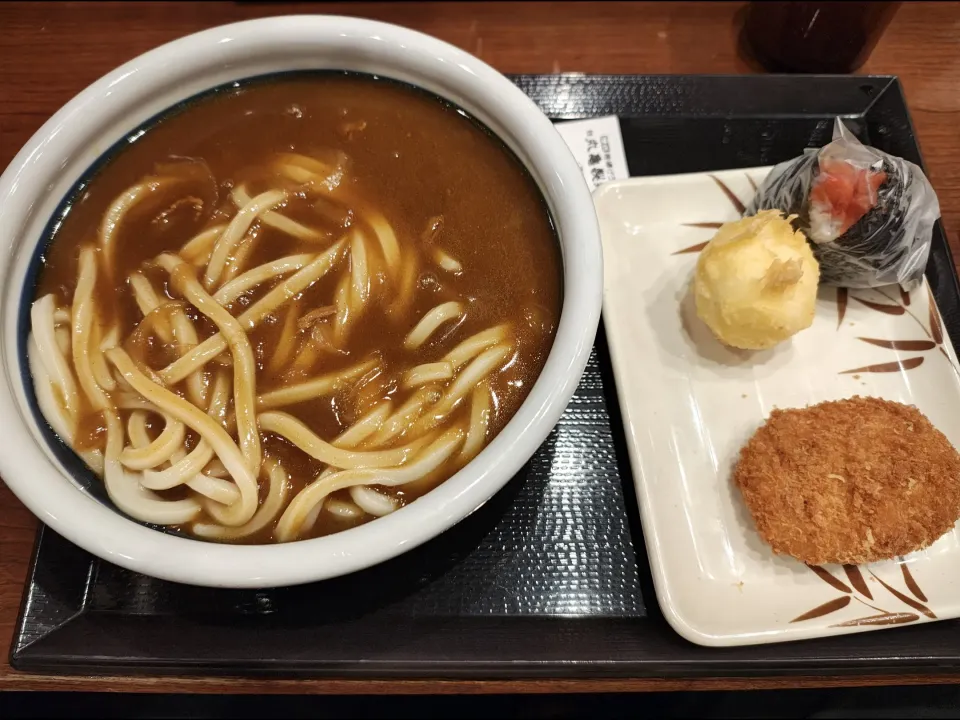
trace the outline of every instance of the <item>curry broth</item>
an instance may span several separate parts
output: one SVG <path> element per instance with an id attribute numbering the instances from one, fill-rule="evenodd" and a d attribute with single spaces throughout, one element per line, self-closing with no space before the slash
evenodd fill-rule
<path id="1" fill-rule="evenodd" d="M 119 227 L 112 279 L 99 276 L 96 294 L 100 324 L 118 322 L 124 338 L 143 320 L 126 277 L 139 269 L 172 299 L 183 300 L 170 286 L 165 272 L 144 265 L 163 251 L 176 252 L 202 229 L 227 221 L 234 210 L 229 191 L 242 182 L 252 196 L 269 188 L 271 178 L 257 169 L 278 152 L 318 153 L 343 152 L 349 159 L 343 192 L 377 209 L 391 223 L 400 245 L 417 247 L 420 259 L 417 289 L 408 314 L 390 318 L 375 303 L 350 332 L 345 354 L 322 352 L 313 366 L 297 374 L 268 368 L 286 317 L 286 305 L 248 333 L 257 362 L 257 393 L 346 367 L 376 353 L 383 369 L 365 401 L 392 398 L 401 403 L 411 392 L 397 387 L 402 372 L 418 364 L 438 360 L 461 340 L 501 322 L 512 323 L 516 353 L 491 380 L 495 406 L 486 442 L 502 429 L 527 395 L 549 352 L 561 306 L 561 257 L 549 213 L 532 178 L 505 147 L 461 111 L 428 94 L 397 83 L 353 75 L 321 74 L 251 82 L 196 100 L 141 134 L 99 171 L 72 206 L 44 256 L 36 297 L 54 292 L 60 305 L 70 306 L 76 282 L 79 246 L 95 243 L 104 212 L 121 192 L 156 173 L 157 164 L 201 160 L 216 180 L 216 189 L 198 186 L 192 196 L 131 211 Z M 364 219 L 332 212 L 296 195 L 281 208 L 285 216 L 330 234 L 328 242 L 302 241 L 258 221 L 249 230 L 256 242 L 244 269 L 288 255 L 323 250 L 345 234 L 344 224 Z M 359 418 L 349 391 L 283 408 L 328 441 Z M 291 498 L 325 467 L 277 435 L 263 434 L 264 451 L 279 458 L 291 476 Z M 466 305 L 465 317 L 442 328 L 415 352 L 403 349 L 404 338 L 420 317 L 440 303 L 457 299 Z M 301 311 L 329 306 L 349 260 L 340 259 L 336 269 L 307 290 L 299 298 Z M 430 478 L 388 491 L 406 504 L 459 469 L 448 463 Z M 92 448 L 104 442 L 99 414 L 89 413 L 81 419 L 77 442 Z M 156 370 L 177 357 L 156 342 L 141 352 L 141 360 Z M 328 534 L 357 523 L 321 513 L 309 536 Z M 456 274 L 441 269 L 432 259 L 436 247 L 460 261 L 463 271 Z M 228 307 L 234 316 L 269 290 L 270 284 L 247 292 Z M 214 324 L 189 307 L 201 341 L 216 331 Z M 240 542 L 269 542 L 271 527 Z M 385 269 L 374 257 L 374 295 Z M 469 402 L 461 402 L 455 417 L 469 419 Z M 430 226 L 439 217 L 443 226 L 431 237 Z M 186 443 L 191 447 L 198 439 L 190 432 Z M 181 497 L 180 488 L 163 496 Z"/>

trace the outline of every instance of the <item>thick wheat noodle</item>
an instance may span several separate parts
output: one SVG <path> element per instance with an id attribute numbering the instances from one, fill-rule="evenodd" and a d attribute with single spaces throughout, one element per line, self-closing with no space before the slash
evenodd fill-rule
<path id="1" fill-rule="evenodd" d="M 305 226 L 294 220 L 274 211 L 267 211 L 260 216 L 261 221 L 265 224 L 300 240 L 315 240 L 323 236 L 319 231 Z M 231 193 L 231 198 L 238 207 L 243 207 L 250 203 L 251 198 L 242 185 L 238 186 Z"/>
<path id="2" fill-rule="evenodd" d="M 51 293 L 34 302 L 31 308 L 31 319 L 32 335 L 38 351 L 38 358 L 43 364 L 51 381 L 59 390 L 64 407 L 69 417 L 75 418 L 80 408 L 80 404 L 77 386 L 68 362 L 56 338 L 55 317 L 55 297 Z"/>
<path id="3" fill-rule="evenodd" d="M 341 162 L 334 166 L 329 165 L 314 158 L 294 153 L 283 153 L 278 156 L 279 168 L 282 173 L 295 181 L 307 185 L 312 189 L 319 189 L 328 193 L 333 192 L 339 185 L 344 174 L 342 158 L 344 157 L 341 152 Z M 322 184 L 322 188 L 317 187 Z"/>
<path id="4" fill-rule="evenodd" d="M 250 520 L 242 526 L 227 528 L 214 524 L 196 522 L 192 527 L 194 534 L 201 537 L 225 540 L 237 539 L 251 535 L 263 529 L 277 518 L 286 503 L 290 493 L 289 476 L 278 461 L 269 456 L 264 458 L 264 465 L 269 483 L 267 495 L 264 501 Z"/>
<path id="5" fill-rule="evenodd" d="M 228 258 L 218 284 L 221 286 L 231 281 L 240 275 L 246 264 L 253 252 L 259 238 L 259 232 L 248 232 L 240 241 Z"/>
<path id="6" fill-rule="evenodd" d="M 417 278 L 418 260 L 415 250 L 409 249 L 401 262 L 402 266 L 398 289 L 394 300 L 387 308 L 387 312 L 392 316 L 403 316 L 410 304 L 414 296 Z"/>
<path id="7" fill-rule="evenodd" d="M 235 318 L 205 291 L 188 266 L 176 255 L 164 254 L 157 260 L 169 273 L 174 286 L 192 304 L 215 324 L 221 334 L 226 338 L 234 359 L 234 402 L 240 446 L 255 478 L 259 474 L 262 452 L 256 417 L 256 365 L 252 348 L 245 332 Z"/>
<path id="8" fill-rule="evenodd" d="M 437 386 L 422 386 L 415 391 L 384 423 L 381 429 L 371 438 L 370 447 L 377 448 L 392 440 L 406 431 L 416 422 L 429 406 L 439 401 L 443 395 Z"/>
<path id="9" fill-rule="evenodd" d="M 391 380 L 382 365 L 378 365 L 357 380 L 351 389 L 350 395 L 353 401 L 354 410 L 357 415 L 363 415 L 371 409 L 385 396 L 390 394 L 388 390 Z"/>
<path id="10" fill-rule="evenodd" d="M 483 382 L 476 387 L 473 392 L 471 406 L 470 424 L 461 454 L 463 460 L 468 461 L 478 454 L 483 447 L 490 423 L 492 411 L 492 401 L 490 388 L 488 382 Z"/>
<path id="11" fill-rule="evenodd" d="M 392 410 L 392 403 L 388 399 L 379 404 L 331 442 L 335 446 L 347 449 L 354 448 L 380 429 Z"/>
<path id="12" fill-rule="evenodd" d="M 376 210 L 369 209 L 365 211 L 367 221 L 377 238 L 390 275 L 395 277 L 400 268 L 401 255 L 399 246 L 393 229 L 383 216 Z"/>
<path id="13" fill-rule="evenodd" d="M 239 491 L 230 483 L 233 492 L 226 491 L 219 485 L 211 484 L 201 477 L 197 477 L 214 457 L 214 452 L 207 442 L 201 438 L 195 448 L 188 455 L 180 449 L 179 456 L 172 458 L 171 466 L 161 471 L 145 470 L 141 482 L 148 489 L 158 490 L 169 489 L 185 483 L 202 494 L 229 505 L 237 498 Z M 216 420 L 220 419 L 225 411 L 229 400 L 230 390 L 229 381 L 225 373 L 220 372 L 216 375 L 211 391 L 210 405 L 207 412 L 210 417 Z M 211 494 L 210 490 L 216 490 L 216 498 Z"/>
<path id="14" fill-rule="evenodd" d="M 430 415 L 420 419 L 415 427 L 413 432 L 422 431 L 434 427 L 444 420 L 453 410 L 461 399 L 498 367 L 502 364 L 513 351 L 509 345 L 497 345 L 483 352 L 467 365 L 460 373 L 455 380 L 446 390 L 443 396 Z"/>
<path id="15" fill-rule="evenodd" d="M 240 501 L 240 492 L 235 484 L 227 480 L 206 475 L 198 472 L 191 476 L 184 484 L 192 490 L 207 499 L 221 506 L 229 506 Z"/>
<path id="16" fill-rule="evenodd" d="M 404 347 L 408 350 L 415 350 L 425 343 L 436 330 L 446 322 L 460 318 L 463 314 L 463 306 L 459 302 L 451 301 L 437 306 L 427 312 L 421 320 L 407 336 L 404 342 Z"/>
<path id="17" fill-rule="evenodd" d="M 301 534 L 308 531 L 312 528 L 321 509 L 325 509 L 333 515 L 340 518 L 351 519 L 358 519 L 364 515 L 364 511 L 358 507 L 355 503 L 346 501 L 336 498 L 328 498 L 325 503 L 316 505 L 305 517 L 300 529 Z"/>
<path id="18" fill-rule="evenodd" d="M 277 167 L 282 175 L 296 182 L 303 184 L 311 183 L 317 178 L 317 174 L 298 166 L 290 164 L 282 164 Z"/>
<path id="19" fill-rule="evenodd" d="M 267 211 L 271 210 L 287 200 L 287 193 L 281 190 L 273 189 L 257 195 L 239 210 L 215 244 L 205 271 L 203 284 L 208 288 L 213 288 L 220 278 L 231 255 L 258 216 Z"/>
<path id="20" fill-rule="evenodd" d="M 258 490 L 255 476 L 246 462 L 240 449 L 223 427 L 203 412 L 171 391 L 147 378 L 120 347 L 107 350 L 107 357 L 124 376 L 134 389 L 160 409 L 187 425 L 208 442 L 222 462 L 240 490 L 243 509 L 238 515 L 247 515 L 237 525 L 247 521 L 255 512 L 258 501 Z"/>
<path id="21" fill-rule="evenodd" d="M 120 462 L 129 469 L 137 471 L 156 467 L 170 460 L 179 447 L 182 450 L 185 438 L 185 427 L 183 423 L 165 416 L 166 424 L 164 429 L 156 439 L 142 447 L 125 447 L 120 455 Z M 143 411 L 135 411 L 131 415 L 131 419 L 136 416 Z"/>
<path id="22" fill-rule="evenodd" d="M 331 197 L 321 195 L 315 197 L 312 206 L 313 210 L 320 215 L 331 224 L 336 226 L 342 229 L 348 227 L 353 217 L 353 211 L 343 206 L 330 198 Z"/>
<path id="23" fill-rule="evenodd" d="M 212 249 L 217 239 L 222 233 L 226 226 L 225 224 L 218 224 L 200 232 L 184 246 L 180 249 L 178 254 L 188 262 L 196 266 L 206 264 L 212 251 Z"/>
<path id="24" fill-rule="evenodd" d="M 377 431 L 390 411 L 392 404 L 389 400 L 383 402 L 332 441 L 333 445 L 346 449 L 351 449 Z M 331 500 L 327 502 L 320 502 L 305 518 L 301 526 L 301 533 L 312 528 L 321 510 L 328 506 L 331 513 L 343 517 L 360 517 L 364 512 L 352 503 Z M 324 477 L 336 471 L 332 468 L 327 468 L 317 479 Z M 340 504 L 341 513 L 333 506 L 336 501 Z"/>
<path id="25" fill-rule="evenodd" d="M 123 410 L 144 410 L 150 412 L 159 412 L 155 405 L 134 393 L 124 392 L 119 392 L 111 396 L 116 408 Z"/>
<path id="26" fill-rule="evenodd" d="M 124 430 L 118 414 L 113 410 L 106 410 L 104 414 L 107 431 L 106 450 L 104 454 L 104 481 L 109 497 L 121 511 L 140 521 L 162 525 L 176 525 L 189 522 L 200 512 L 201 506 L 193 499 L 166 501 L 140 485 L 138 474 L 127 473 L 119 459 L 124 443 Z M 107 354 L 122 353 L 120 349 L 111 349 Z"/>
<path id="27" fill-rule="evenodd" d="M 147 488 L 153 490 L 164 490 L 176 487 L 186 482 L 195 475 L 200 473 L 214 456 L 213 449 L 202 439 L 193 450 L 179 458 L 171 458 L 172 464 L 167 468 L 161 471 L 149 470 L 144 471 L 141 483 Z"/>
<path id="28" fill-rule="evenodd" d="M 64 327 L 56 327 L 54 331 L 54 336 L 58 347 L 64 359 L 70 355 L 70 332 L 68 328 Z"/>
<path id="29" fill-rule="evenodd" d="M 359 313 L 368 301 L 371 290 L 366 245 L 363 234 L 355 229 L 351 243 L 351 299 L 352 310 Z"/>
<path id="30" fill-rule="evenodd" d="M 115 239 L 119 226 L 127 212 L 144 198 L 170 181 L 168 178 L 159 178 L 146 181 L 129 188 L 119 195 L 104 214 L 99 231 L 99 242 L 104 254 L 104 261 L 109 273 L 113 266 L 113 259 Z"/>
<path id="31" fill-rule="evenodd" d="M 57 307 L 54 311 L 53 317 L 55 325 L 69 325 L 71 321 L 71 315 L 69 309 L 62 307 Z"/>
<path id="32" fill-rule="evenodd" d="M 228 306 L 244 293 L 266 282 L 299 270 L 315 259 L 318 255 L 305 253 L 285 257 L 260 265 L 247 271 L 220 287 L 213 295 L 214 299 L 223 306 Z"/>
<path id="33" fill-rule="evenodd" d="M 344 470 L 314 481 L 297 494 L 282 515 L 275 531 L 275 538 L 282 542 L 291 541 L 298 536 L 304 518 L 315 506 L 333 492 L 356 485 L 372 485 L 399 486 L 421 479 L 438 469 L 456 450 L 463 440 L 463 430 L 454 427 L 442 435 L 424 450 L 422 454 L 406 466 L 399 468 L 364 469 Z"/>
<path id="34" fill-rule="evenodd" d="M 314 379 L 261 394 L 257 399 L 256 406 L 259 411 L 286 406 L 328 395 L 335 390 L 344 382 L 359 376 L 367 372 L 378 364 L 378 360 L 373 358 L 361 362 L 353 366 L 314 378 Z"/>
<path id="35" fill-rule="evenodd" d="M 222 425 L 225 423 L 232 388 L 230 380 L 226 372 L 221 370 L 216 373 L 214 377 L 214 381 L 211 390 L 211 398 L 209 406 L 207 410 L 209 416 Z"/>
<path id="36" fill-rule="evenodd" d="M 72 443 L 75 433 L 75 419 L 69 414 L 54 393 L 54 384 L 43 362 L 41 350 L 38 348 L 35 334 L 31 333 L 28 342 L 28 359 L 34 383 L 38 404 L 44 417 L 58 436 L 67 443 Z"/>
<path id="37" fill-rule="evenodd" d="M 97 350 L 90 353 L 91 369 L 99 386 L 109 393 L 116 389 L 116 382 L 111 374 L 103 354 L 104 350 L 117 344 L 116 339 L 110 342 L 112 334 L 116 328 L 111 328 L 106 336 L 101 336 L 100 325 L 95 321 L 91 329 L 91 345 Z"/>
<path id="38" fill-rule="evenodd" d="M 349 491 L 352 501 L 365 512 L 376 517 L 381 517 L 391 513 L 399 508 L 399 501 L 395 498 L 384 494 L 364 485 L 357 485 L 350 487 Z"/>
<path id="39" fill-rule="evenodd" d="M 171 311 L 170 319 L 180 354 L 191 351 L 198 343 L 198 336 L 194 325 L 183 306 L 178 303 Z M 194 404 L 203 409 L 207 403 L 207 385 L 205 375 L 201 368 L 186 377 L 186 387 L 189 398 Z"/>
<path id="40" fill-rule="evenodd" d="M 342 239 L 308 265 L 273 288 L 237 318 L 238 322 L 248 330 L 252 330 L 265 317 L 289 300 L 298 295 L 325 275 L 335 264 L 345 244 Z M 227 342 L 220 333 L 216 333 L 188 353 L 159 372 L 160 376 L 165 384 L 171 385 L 179 382 L 227 349 Z"/>
<path id="41" fill-rule="evenodd" d="M 434 261 L 444 270 L 456 274 L 460 273 L 463 269 L 462 264 L 446 252 L 439 248 L 435 248 L 434 253 Z"/>
<path id="42" fill-rule="evenodd" d="M 203 472 L 208 475 L 220 478 L 227 478 L 231 476 L 221 461 L 215 457 L 206 467 Z"/>
<path id="43" fill-rule="evenodd" d="M 350 298 L 351 298 L 351 288 L 350 277 L 347 273 L 338 284 L 335 291 L 334 300 L 336 311 L 334 323 L 334 338 L 335 342 L 338 346 L 342 346 L 347 336 L 347 332 L 352 313 Z"/>
<path id="44" fill-rule="evenodd" d="M 145 318 L 159 308 L 162 304 L 154 288 L 147 278 L 141 272 L 134 272 L 128 278 L 133 293 L 134 299 L 141 313 Z M 169 324 L 169 318 L 164 315 L 156 315 L 153 324 L 153 328 L 162 342 L 167 343 L 173 343 L 173 334 Z"/>
<path id="45" fill-rule="evenodd" d="M 260 413 L 258 420 L 262 431 L 275 433 L 283 437 L 307 454 L 323 463 L 339 468 L 381 468 L 402 465 L 424 444 L 419 440 L 405 446 L 388 450 L 374 451 L 355 451 L 339 448 L 323 440 L 298 419 L 288 414 L 275 411 Z"/>
<path id="46" fill-rule="evenodd" d="M 503 341 L 507 336 L 508 325 L 503 324 L 480 332 L 466 339 L 445 355 L 443 359 L 451 363 L 454 370 L 458 370 L 460 367 L 486 349 Z"/>
<path id="47" fill-rule="evenodd" d="M 140 448 L 148 446 L 152 441 L 148 428 L 148 413 L 144 411 L 136 410 L 129 415 L 127 423 L 127 435 L 130 439 L 132 448 Z M 125 447 L 124 452 L 129 448 Z"/>
<path id="48" fill-rule="evenodd" d="M 311 332 L 305 336 L 299 350 L 290 366 L 286 371 L 285 376 L 290 378 L 302 375 L 310 371 L 319 357 L 319 348 Z"/>
<path id="49" fill-rule="evenodd" d="M 407 388 L 411 388 L 430 383 L 447 380 L 453 377 L 453 369 L 452 364 L 448 361 L 437 361 L 439 362 L 426 363 L 416 366 L 405 372 L 403 379 L 403 386 Z"/>
<path id="50" fill-rule="evenodd" d="M 268 371 L 276 373 L 289 362 L 294 350 L 296 338 L 298 331 L 298 323 L 302 302 L 302 298 L 297 298 L 287 309 L 280 335 L 268 365 Z"/>
<path id="51" fill-rule="evenodd" d="M 96 251 L 88 245 L 81 250 L 79 261 L 78 278 L 74 294 L 72 318 L 72 334 L 71 341 L 74 367 L 80 385 L 94 410 L 103 410 L 111 406 L 109 399 L 94 377 L 90 360 L 90 352 L 99 352 L 98 348 L 91 351 L 92 327 L 95 315 L 93 294 L 96 282 Z"/>

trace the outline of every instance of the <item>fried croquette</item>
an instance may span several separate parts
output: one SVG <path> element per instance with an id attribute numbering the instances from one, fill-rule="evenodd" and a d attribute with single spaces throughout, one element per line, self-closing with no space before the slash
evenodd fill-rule
<path id="1" fill-rule="evenodd" d="M 944 435 L 915 407 L 870 397 L 856 397 L 798 409 L 774 410 L 741 451 L 734 476 L 760 535 L 776 553 L 788 555 L 808 564 L 860 564 L 893 558 L 924 548 L 952 529 L 960 515 L 960 456 Z"/>

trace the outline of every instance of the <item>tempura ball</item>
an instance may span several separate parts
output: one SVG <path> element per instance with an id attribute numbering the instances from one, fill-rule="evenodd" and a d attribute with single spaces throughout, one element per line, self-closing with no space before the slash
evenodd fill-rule
<path id="1" fill-rule="evenodd" d="M 734 348 L 756 350 L 771 348 L 810 326 L 813 322 L 819 277 L 819 265 L 802 232 L 793 230 L 789 217 L 785 218 L 779 210 L 764 210 L 756 215 L 725 223 L 702 251 L 697 264 L 694 285 L 697 314 L 721 342 Z"/>

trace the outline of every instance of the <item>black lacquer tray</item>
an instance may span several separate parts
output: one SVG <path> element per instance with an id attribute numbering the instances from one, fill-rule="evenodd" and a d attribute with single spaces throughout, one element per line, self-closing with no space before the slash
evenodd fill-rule
<path id="1" fill-rule="evenodd" d="M 649 572 L 602 326 L 585 377 L 560 423 L 521 474 L 481 510 L 438 539 L 393 561 L 352 576 L 301 587 L 251 591 L 214 590 L 175 585 L 128 572 L 96 559 L 46 529 L 40 530 L 11 653 L 12 665 L 21 670 L 56 672 L 250 674 L 284 676 L 502 677 L 697 676 L 960 671 L 960 622 L 947 622 L 821 640 L 718 650 L 694 646 L 673 633 L 659 610 Z M 619 115 L 631 174 L 649 175 L 771 165 L 829 141 L 835 115 L 850 119 L 864 141 L 918 163 L 920 156 L 899 82 L 889 77 L 836 77 L 574 76 L 516 76 L 515 82 L 556 121 L 612 114 Z M 951 254 L 938 224 L 927 274 L 955 345 L 960 344 L 960 295 Z"/>

